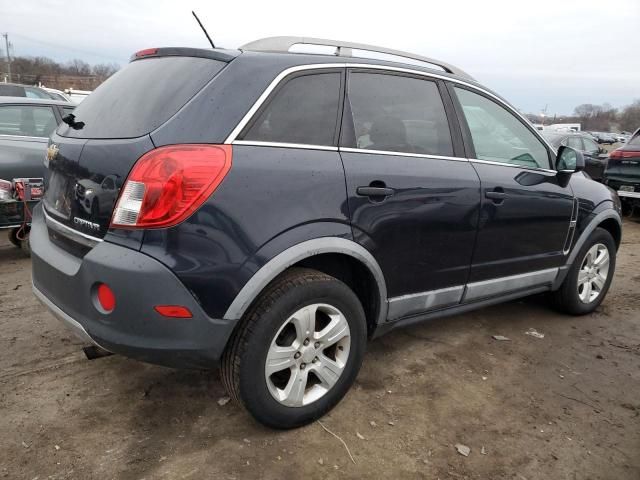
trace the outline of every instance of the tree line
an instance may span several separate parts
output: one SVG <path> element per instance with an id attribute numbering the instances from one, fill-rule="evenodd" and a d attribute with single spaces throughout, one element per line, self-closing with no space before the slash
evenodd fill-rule
<path id="1" fill-rule="evenodd" d="M 633 132 L 640 127 L 640 99 L 636 99 L 633 103 L 624 107 L 617 109 L 606 103 L 601 105 L 591 104 L 582 104 L 574 108 L 573 115 L 560 117 L 556 116 L 552 118 L 538 115 L 529 115 L 530 120 L 536 123 L 548 124 L 553 123 L 580 123 L 583 130 L 590 131 L 615 132 Z"/>
<path id="2" fill-rule="evenodd" d="M 92 65 L 80 59 L 75 59 L 62 63 L 47 57 L 40 56 L 34 57 L 24 57 L 16 56 L 11 58 L 11 80 L 18 83 L 34 85 L 41 84 L 55 88 L 66 88 L 74 86 L 65 84 L 70 83 L 77 84 L 92 90 L 113 74 L 119 70 L 120 66 L 115 63 L 104 63 Z M 7 74 L 6 65 L 0 77 L 1 81 Z"/>

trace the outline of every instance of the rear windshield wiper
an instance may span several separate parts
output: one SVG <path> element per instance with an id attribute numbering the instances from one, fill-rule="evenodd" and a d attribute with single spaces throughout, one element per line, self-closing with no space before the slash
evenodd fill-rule
<path id="1" fill-rule="evenodd" d="M 78 130 L 82 129 L 85 125 L 85 123 L 80 121 L 81 122 L 76 122 L 75 120 L 75 116 L 72 112 L 62 118 L 62 121 L 68 125 L 72 128 L 76 130 Z"/>

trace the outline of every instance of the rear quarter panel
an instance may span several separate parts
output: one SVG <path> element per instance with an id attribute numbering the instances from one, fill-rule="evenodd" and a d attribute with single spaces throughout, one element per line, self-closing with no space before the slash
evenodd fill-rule
<path id="1" fill-rule="evenodd" d="M 269 260 L 289 247 L 306 240 L 324 236 L 350 236 L 344 174 L 338 152 L 286 148 L 233 145 L 233 166 L 220 186 L 202 207 L 186 221 L 173 228 L 146 231 L 142 251 L 167 265 L 195 295 L 211 317 L 221 318 L 239 291 L 255 272 Z"/>

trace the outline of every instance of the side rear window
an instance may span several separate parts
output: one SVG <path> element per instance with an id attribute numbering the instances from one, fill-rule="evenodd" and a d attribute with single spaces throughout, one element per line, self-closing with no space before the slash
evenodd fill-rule
<path id="1" fill-rule="evenodd" d="M 265 107 L 239 139 L 254 141 L 301 144 L 329 146 L 334 145 L 338 116 L 340 96 L 341 73 L 337 72 L 297 76 L 291 79 L 279 88 Z"/>
<path id="2" fill-rule="evenodd" d="M 133 61 L 112 76 L 81 102 L 74 110 L 75 121 L 85 123 L 82 129 L 61 128 L 61 135 L 79 138 L 132 138 L 141 136 L 154 130 L 165 122 L 208 83 L 227 64 L 212 59 L 189 57 L 168 56 Z"/>
<path id="3" fill-rule="evenodd" d="M 57 125 L 57 120 L 51 107 L 43 106 L 17 105 L 4 105 L 0 107 L 0 134 L 5 135 L 25 136 L 34 137 L 48 137 L 55 129 Z"/>
<path id="4" fill-rule="evenodd" d="M 571 136 L 567 138 L 567 146 L 581 151 L 583 150 L 583 146 L 580 137 L 575 136 Z"/>
<path id="5" fill-rule="evenodd" d="M 453 156 L 452 140 L 443 103 L 436 82 L 403 76 L 373 73 L 352 72 L 349 77 L 348 86 L 348 96 L 353 118 L 357 148 L 362 149 L 447 156 Z"/>

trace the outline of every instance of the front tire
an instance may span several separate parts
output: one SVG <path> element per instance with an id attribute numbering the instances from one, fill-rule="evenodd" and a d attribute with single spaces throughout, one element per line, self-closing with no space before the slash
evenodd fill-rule
<path id="1" fill-rule="evenodd" d="M 602 228 L 596 228 L 580 250 L 571 267 L 568 274 L 559 290 L 553 293 L 555 304 L 564 312 L 575 315 L 583 315 L 593 312 L 604 299 L 608 291 L 615 271 L 616 257 L 616 245 L 610 233 Z"/>
<path id="2" fill-rule="evenodd" d="M 320 418 L 340 401 L 352 385 L 360 368 L 366 347 L 367 332 L 364 311 L 357 297 L 347 285 L 333 277 L 311 269 L 292 268 L 270 284 L 246 313 L 229 343 L 222 360 L 222 380 L 231 397 L 239 403 L 258 421 L 269 427 L 283 429 L 299 427 Z"/>

